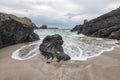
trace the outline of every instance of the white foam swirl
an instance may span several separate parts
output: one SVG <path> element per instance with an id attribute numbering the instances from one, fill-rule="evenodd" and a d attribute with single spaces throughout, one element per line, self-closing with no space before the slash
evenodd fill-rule
<path id="1" fill-rule="evenodd" d="M 80 36 L 70 36 L 66 37 L 66 36 L 64 37 L 63 35 L 64 45 L 63 43 L 63 48 L 66 54 L 68 54 L 71 58 L 71 60 L 88 60 L 86 59 L 91 58 L 97 56 L 98 56 L 104 52 L 106 51 L 110 51 L 114 49 L 115 46 L 116 48 L 117 44 L 116 45 L 117 41 L 118 40 L 105 39 L 101 38 L 87 37 L 83 35 L 78 35 Z M 14 52 L 13 51 L 12 57 L 13 59 L 20 60 L 26 60 L 31 58 L 39 54 L 40 53 L 39 50 L 39 45 L 40 45 L 42 40 L 39 41 L 39 42 L 27 45 L 20 48 Z"/>

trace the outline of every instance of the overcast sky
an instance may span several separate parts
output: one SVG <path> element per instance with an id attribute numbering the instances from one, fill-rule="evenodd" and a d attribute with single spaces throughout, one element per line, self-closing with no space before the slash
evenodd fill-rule
<path id="1" fill-rule="evenodd" d="M 65 28 L 70 28 L 77 24 L 82 24 L 84 19 L 86 19 L 90 20 L 103 14 L 119 7 L 120 5 L 120 0 L 0 0 L 0 11 L 3 12 L 7 13 L 14 14 L 21 17 L 29 17 L 35 24 L 39 26 L 39 25 L 46 24 L 49 26 L 68 26 Z"/>

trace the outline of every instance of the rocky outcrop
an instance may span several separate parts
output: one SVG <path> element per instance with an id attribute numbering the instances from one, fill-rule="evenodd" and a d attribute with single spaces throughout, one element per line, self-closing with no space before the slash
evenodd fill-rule
<path id="1" fill-rule="evenodd" d="M 58 62 L 62 60 L 67 61 L 65 60 L 70 60 L 70 57 L 66 54 L 65 54 L 62 46 L 63 42 L 62 37 L 60 35 L 56 34 L 57 35 L 47 36 L 45 37 L 42 43 L 39 48 L 39 49 L 42 53 L 42 55 L 43 55 L 48 59 L 53 58 L 51 59 L 57 58 L 58 60 Z"/>
<path id="2" fill-rule="evenodd" d="M 33 31 L 36 26 L 35 25 L 30 19 L 26 18 L 20 18 L 16 16 L 9 14 L 0 13 L 0 48 L 13 44 L 25 42 L 34 41 L 39 39 L 39 36 L 38 35 L 33 32 L 35 31 Z"/>
<path id="3" fill-rule="evenodd" d="M 37 29 L 47 29 L 47 25 L 42 25 L 42 26 Z"/>
<path id="4" fill-rule="evenodd" d="M 82 31 L 80 28 L 78 32 L 80 34 L 81 33 L 88 36 L 100 37 L 105 38 L 120 39 L 120 8 L 117 9 L 112 11 L 99 17 L 88 22 L 82 25 Z"/>
<path id="5" fill-rule="evenodd" d="M 10 16 L 8 17 L 14 20 L 23 24 L 25 24 L 31 27 L 36 28 L 38 27 L 28 18 L 26 17 L 21 18 L 23 17 L 19 17 L 11 14 L 1 13 L 0 14 L 1 15 Z"/>
<path id="6" fill-rule="evenodd" d="M 39 29 L 60 29 L 57 27 L 47 27 L 47 25 L 41 25 L 43 26 L 36 28 Z"/>
<path id="7" fill-rule="evenodd" d="M 71 28 L 71 32 L 75 32 L 81 30 L 82 28 L 82 26 L 80 25 L 76 25 L 72 30 Z"/>

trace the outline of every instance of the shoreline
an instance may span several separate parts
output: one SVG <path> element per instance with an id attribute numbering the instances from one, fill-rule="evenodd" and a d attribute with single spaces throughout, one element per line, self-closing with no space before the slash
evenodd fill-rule
<path id="1" fill-rule="evenodd" d="M 40 42 L 37 42 L 37 43 L 28 43 L 28 45 L 24 45 L 24 46 L 22 46 L 14 51 L 11 56 L 11 58 L 16 60 L 27 60 L 34 57 L 35 56 L 39 54 L 39 47 L 37 45 L 40 44 Z M 87 61 L 88 59 L 93 58 L 101 55 L 102 54 L 106 52 L 113 51 L 115 48 L 120 47 L 119 43 L 120 43 L 120 41 L 115 42 L 116 45 L 108 49 L 106 49 L 106 50 L 104 49 L 104 50 L 102 50 L 98 54 L 95 54 L 91 56 L 88 56 L 88 57 L 81 57 L 83 53 L 83 50 L 81 50 L 81 48 L 79 48 L 81 52 L 80 52 L 81 53 L 79 57 L 76 58 L 71 57 L 71 60 L 74 60 L 74 61 Z M 23 57 L 19 57 L 19 55 L 20 55 L 19 52 L 21 53 L 21 55 L 23 55 Z M 23 51 L 28 51 L 26 55 L 26 52 Z M 33 46 L 33 48 L 28 48 Z M 22 50 L 22 52 L 20 52 Z M 29 55 L 31 55 L 29 56 Z M 36 46 L 36 47 L 35 47 Z M 23 49 L 23 50 L 22 50 Z M 69 54 L 68 54 L 69 55 Z"/>
<path id="2" fill-rule="evenodd" d="M 24 44 L 16 44 L 18 45 L 14 45 L 1 49 L 0 50 L 0 72 L 0 79 L 3 80 L 54 80 L 59 80 L 61 77 L 61 80 L 81 80 L 79 79 L 86 80 L 115 80 L 119 79 L 120 75 L 120 49 L 119 47 L 114 49 L 114 50 L 102 53 L 100 56 L 95 57 L 91 58 L 86 61 L 74 61 L 72 60 L 64 62 L 56 63 L 58 62 L 53 62 L 50 64 L 46 64 L 46 60 L 40 55 L 38 55 L 30 59 L 22 61 L 15 60 L 11 58 L 12 52 L 20 47 L 26 45 Z M 112 75 L 115 74 L 114 76 Z"/>

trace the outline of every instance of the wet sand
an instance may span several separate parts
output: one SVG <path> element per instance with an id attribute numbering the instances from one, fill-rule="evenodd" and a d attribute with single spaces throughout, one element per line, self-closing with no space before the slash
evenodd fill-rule
<path id="1" fill-rule="evenodd" d="M 87 60 L 88 61 L 75 61 L 59 62 L 61 63 L 54 62 L 50 64 L 46 64 L 46 60 L 40 54 L 28 60 L 22 61 L 18 61 L 11 58 L 12 52 L 17 49 L 24 45 L 25 44 L 19 44 L 11 46 L 1 49 L 0 50 L 0 80 L 119 80 L 120 76 L 120 48 L 115 48 L 113 51 L 105 52 L 101 55 Z"/>

